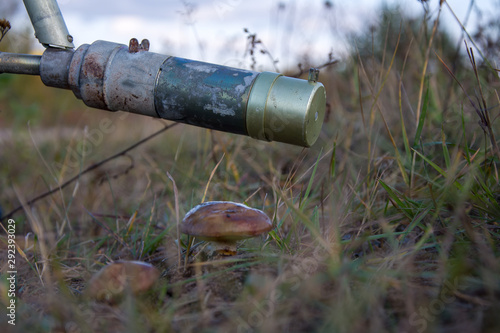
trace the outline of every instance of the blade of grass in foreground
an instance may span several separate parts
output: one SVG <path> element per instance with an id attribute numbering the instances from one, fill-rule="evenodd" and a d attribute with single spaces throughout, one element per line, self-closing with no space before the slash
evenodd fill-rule
<path id="1" fill-rule="evenodd" d="M 440 167 L 424 155 L 417 151 L 418 150 L 413 149 L 413 151 L 421 157 L 426 162 L 430 165 L 443 176 L 443 177 L 448 178 L 448 174 Z M 457 181 L 455 179 L 454 183 L 459 190 L 462 190 L 463 188 L 461 184 Z"/>
<path id="2" fill-rule="evenodd" d="M 426 81 L 426 91 L 422 108 L 421 115 L 420 115 L 414 139 L 413 147 L 417 147 L 419 142 L 421 141 L 421 136 L 426 117 L 428 108 L 429 100 L 429 84 L 427 79 Z"/>
<path id="3" fill-rule="evenodd" d="M 411 160 L 411 153 L 409 141 L 403 115 L 402 99 L 403 81 L 403 77 L 405 70 L 406 65 L 410 51 L 410 47 L 414 39 L 410 40 L 410 45 L 405 55 L 400 77 L 399 76 L 398 93 L 398 103 L 400 114 L 402 132 L 406 155 L 406 160 L 409 161 Z"/>
<path id="4" fill-rule="evenodd" d="M 446 168 L 449 169 L 451 165 L 450 158 L 449 150 L 447 146 L 446 138 L 445 137 L 444 131 L 443 129 L 441 130 L 442 144 L 443 154 L 445 161 Z"/>
<path id="5" fill-rule="evenodd" d="M 333 149 L 330 162 L 330 176 L 333 180 L 335 178 L 336 168 L 336 161 L 335 157 L 336 157 L 337 138 L 336 138 L 333 143 Z"/>
<path id="6" fill-rule="evenodd" d="M 380 179 L 379 182 L 384 189 L 385 189 L 394 205 L 396 209 L 400 210 L 409 220 L 413 219 L 413 215 L 409 214 L 410 207 L 409 207 L 404 203 L 390 186 Z"/>
<path id="7" fill-rule="evenodd" d="M 432 206 L 428 206 L 428 207 L 419 213 L 415 215 L 415 216 L 405 231 L 409 234 L 415 227 L 420 226 L 421 230 L 425 230 L 425 226 L 421 225 L 422 220 L 424 219 L 431 210 L 432 208 Z"/>
<path id="8" fill-rule="evenodd" d="M 469 165 L 470 163 L 471 165 L 471 158 L 468 145 L 467 143 L 466 132 L 464 115 L 463 103 L 461 106 L 461 116 L 462 128 L 464 143 L 464 148 L 466 159 Z"/>
<path id="9" fill-rule="evenodd" d="M 318 157 L 315 164 L 305 193 L 299 206 L 300 210 L 301 210 L 304 208 L 305 204 L 308 200 L 307 200 L 309 196 L 313 183 L 319 162 L 321 158 L 322 153 L 322 149 L 321 149 L 318 155 Z"/>
<path id="10" fill-rule="evenodd" d="M 421 141 L 421 136 L 426 117 L 429 103 L 429 81 L 428 78 L 425 82 L 425 86 L 426 90 L 422 107 L 422 111 L 418 120 L 417 128 L 414 139 L 413 144 L 414 148 L 420 145 Z M 416 156 L 414 151 L 413 156 L 411 161 L 410 182 L 410 189 L 412 188 L 414 183 L 413 179 L 414 179 Z"/>
<path id="11" fill-rule="evenodd" d="M 315 226 L 313 222 L 303 211 L 302 209 L 296 207 L 292 198 L 292 201 L 285 197 L 284 193 L 278 191 L 277 193 L 289 208 L 293 211 L 302 222 L 304 226 L 308 229 L 311 234 L 323 247 L 326 251 L 327 250 L 330 254 L 331 250 L 329 243 L 325 240 L 323 236 L 320 232 Z"/>

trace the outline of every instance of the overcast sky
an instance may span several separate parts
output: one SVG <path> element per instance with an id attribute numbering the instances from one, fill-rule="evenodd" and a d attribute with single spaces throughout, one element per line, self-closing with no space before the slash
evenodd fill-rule
<path id="1" fill-rule="evenodd" d="M 345 32 L 363 31 L 363 27 L 378 20 L 382 3 L 398 4 L 408 13 L 417 15 L 422 12 L 422 4 L 417 0 L 330 0 L 331 6 L 326 6 L 324 0 L 124 0 L 58 0 L 59 5 L 76 46 L 102 39 L 127 44 L 131 37 L 148 38 L 151 43 L 151 51 L 188 58 L 242 67 L 244 56 L 247 34 L 242 30 L 245 28 L 258 35 L 275 58 L 279 60 L 278 67 L 282 68 L 296 64 L 299 57 L 307 53 L 318 61 L 325 59 L 331 50 L 335 56 L 341 56 L 351 41 L 345 38 Z M 458 37 L 460 33 L 459 27 L 447 7 L 443 7 L 442 19 L 447 29 Z M 465 17 L 470 0 L 447 0 L 450 6 L 462 21 Z M 498 13 L 494 8 L 494 4 L 498 4 L 498 0 L 475 0 L 476 6 L 483 10 L 485 14 Z M 427 2 L 431 12 L 435 15 L 439 0 L 431 0 Z M 272 69 L 272 62 L 262 59 L 262 69 Z M 478 17 L 475 11 L 469 23 L 473 26 Z"/>

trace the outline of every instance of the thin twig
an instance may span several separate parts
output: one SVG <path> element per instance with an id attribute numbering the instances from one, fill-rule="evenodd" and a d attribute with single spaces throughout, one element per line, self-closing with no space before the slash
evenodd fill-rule
<path id="1" fill-rule="evenodd" d="M 483 53 L 480 48 L 476 43 L 474 38 L 470 35 L 466 28 L 462 23 L 446 0 L 440 3 L 440 7 L 442 3 L 446 4 L 450 12 L 453 16 L 461 28 L 463 33 L 466 35 L 469 40 L 478 51 L 480 54 L 483 60 L 487 65 L 490 68 L 494 68 L 491 64 L 490 62 Z"/>
<path id="2" fill-rule="evenodd" d="M 221 158 L 216 165 L 212 171 L 206 186 L 205 189 L 203 197 L 201 201 L 203 203 L 205 200 L 208 189 L 211 181 L 217 169 L 224 158 L 225 157 L 225 153 L 224 152 Z"/>
<path id="3" fill-rule="evenodd" d="M 130 251 L 131 250 L 130 246 L 126 243 L 122 237 L 116 233 L 105 224 L 98 220 L 90 211 L 86 209 L 88 214 L 89 214 L 92 219 L 97 225 L 103 229 L 119 243 L 128 250 Z"/>
<path id="4" fill-rule="evenodd" d="M 337 64 L 340 61 L 331 59 L 327 62 L 323 63 L 323 64 L 318 66 L 314 66 L 314 68 L 319 69 L 320 69 Z M 291 77 L 297 78 L 304 74 L 304 73 L 308 72 L 309 69 L 305 70 L 304 69 L 300 63 L 299 66 L 299 72 L 297 72 L 291 75 L 287 75 Z"/>
<path id="5" fill-rule="evenodd" d="M 2 19 L 0 19 L 0 43 L 2 40 L 10 29 L 11 29 L 11 25 L 9 21 L 4 18 Z"/>
<path id="6" fill-rule="evenodd" d="M 484 133 L 489 136 L 494 152 L 500 158 L 500 149 L 496 141 L 495 136 L 493 132 L 491 122 L 488 113 L 488 109 L 485 103 L 486 103 L 483 96 L 481 101 L 476 95 L 477 102 L 475 102 L 467 92 L 464 87 L 451 70 L 437 53 L 435 53 L 438 59 L 448 72 L 451 76 L 457 83 L 460 87 L 469 101 L 479 118 L 480 119 L 479 124 Z M 477 80 L 477 84 L 480 86 L 477 69 L 473 55 L 466 42 L 465 42 L 467 49 L 468 54 Z"/>
<path id="7" fill-rule="evenodd" d="M 178 190 L 174 179 L 168 171 L 166 173 L 168 178 L 172 181 L 173 185 L 175 203 L 176 223 L 177 240 L 178 256 L 178 269 L 180 269 L 181 265 L 181 260 L 180 229 L 180 221 L 179 216 L 180 218 L 179 209 Z"/>
<path id="8" fill-rule="evenodd" d="M 418 102 L 416 112 L 417 112 L 416 117 L 416 124 L 418 124 L 420 120 L 423 92 L 424 88 L 424 84 L 428 67 L 430 54 L 432 47 L 434 39 L 436 35 L 442 9 L 442 0 L 439 6 L 439 10 L 437 16 L 435 20 L 425 55 L 425 59 L 420 79 L 420 86 L 418 98 Z"/>
<path id="9" fill-rule="evenodd" d="M 174 123 L 172 124 L 166 125 L 158 131 L 135 143 L 127 148 L 101 161 L 91 165 L 84 170 L 68 180 L 59 186 L 53 189 L 43 193 L 32 199 L 26 202 L 26 206 L 30 206 L 36 202 L 61 190 L 80 178 L 83 175 L 123 155 L 155 137 L 173 127 L 179 123 Z M 14 214 L 23 209 L 23 205 L 20 205 L 2 217 L 1 220 L 8 219 L 14 215 Z"/>

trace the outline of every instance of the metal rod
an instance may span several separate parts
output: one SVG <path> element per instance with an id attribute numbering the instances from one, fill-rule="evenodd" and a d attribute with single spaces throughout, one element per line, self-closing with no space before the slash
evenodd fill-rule
<path id="1" fill-rule="evenodd" d="M 12 53 L 0 52 L 0 74 L 5 73 L 19 74 L 36 75 L 40 75 L 40 68 L 41 56 L 37 55 L 20 54 Z"/>
<path id="2" fill-rule="evenodd" d="M 73 41 L 73 37 L 70 35 L 56 0 L 23 0 L 24 3 L 35 31 L 35 36 L 44 47 L 68 48 L 74 48 Z"/>

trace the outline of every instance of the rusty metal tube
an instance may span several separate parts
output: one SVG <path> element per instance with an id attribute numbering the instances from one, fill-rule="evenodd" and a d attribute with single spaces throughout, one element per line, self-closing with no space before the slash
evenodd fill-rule
<path id="1" fill-rule="evenodd" d="M 74 50 L 70 49 L 47 48 L 43 55 L 40 65 L 40 72 L 44 74 L 41 77 L 42 81 L 45 85 L 53 87 L 68 89 L 70 88 L 68 81 L 69 67 L 74 55 Z"/>
<path id="2" fill-rule="evenodd" d="M 113 111 L 121 110 L 232 133 L 246 135 L 261 140 L 282 142 L 309 147 L 315 142 L 320 132 L 326 105 L 325 88 L 314 79 L 302 80 L 286 77 L 280 74 L 267 72 L 262 73 L 212 64 L 148 52 L 149 43 L 138 44 L 137 39 L 128 46 L 104 41 L 81 45 L 76 51 L 47 49 L 42 57 L 40 77 L 47 86 L 71 89 L 87 106 Z"/>
<path id="3" fill-rule="evenodd" d="M 19 74 L 36 75 L 40 75 L 40 66 L 41 56 L 37 55 L 19 54 L 3 52 L 0 52 L 0 74 L 5 73 Z"/>
<path id="4" fill-rule="evenodd" d="M 142 114 L 158 118 L 154 103 L 154 98 L 156 79 L 161 65 L 169 56 L 144 51 L 131 53 L 126 45 L 103 41 L 97 41 L 90 45 L 84 44 L 77 49 L 68 67 L 68 84 L 78 98 L 82 99 L 87 106 L 113 111 L 119 110 Z M 42 80 L 46 73 L 42 71 Z"/>
<path id="5" fill-rule="evenodd" d="M 74 48 L 73 41 L 73 37 L 70 35 L 56 0 L 23 0 L 27 11 L 35 31 L 35 36 L 43 46 L 47 47 L 66 48 Z"/>

